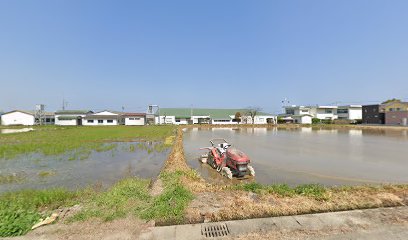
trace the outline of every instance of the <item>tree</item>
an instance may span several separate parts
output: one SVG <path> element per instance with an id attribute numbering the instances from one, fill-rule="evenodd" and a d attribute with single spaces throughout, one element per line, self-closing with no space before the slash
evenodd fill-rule
<path id="1" fill-rule="evenodd" d="M 255 107 L 249 106 L 251 107 L 247 107 L 246 111 L 246 115 L 250 117 L 251 117 L 252 124 L 256 123 L 255 122 L 255 118 L 257 114 L 261 111 L 263 110 L 259 107 Z"/>
<path id="2" fill-rule="evenodd" d="M 241 117 L 242 117 L 240 112 L 236 112 L 235 115 L 234 121 L 235 121 L 239 123 L 241 122 Z"/>
<path id="3" fill-rule="evenodd" d="M 401 102 L 401 100 L 400 99 L 392 98 L 393 99 L 389 99 L 381 103 L 384 104 L 385 104 L 393 102 Z"/>

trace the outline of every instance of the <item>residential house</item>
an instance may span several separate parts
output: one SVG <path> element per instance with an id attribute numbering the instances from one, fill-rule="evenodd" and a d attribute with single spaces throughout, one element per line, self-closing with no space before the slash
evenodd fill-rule
<path id="1" fill-rule="evenodd" d="M 310 114 L 315 118 L 317 118 L 323 120 L 334 120 L 338 118 L 337 113 L 337 106 L 331 106 L 318 105 L 314 106 L 309 106 L 310 110 Z"/>
<path id="2" fill-rule="evenodd" d="M 385 116 L 385 124 L 390 125 L 402 125 L 406 126 L 408 121 L 408 102 L 394 101 L 391 102 L 386 104 L 384 104 Z"/>
<path id="3" fill-rule="evenodd" d="M 92 111 L 86 110 L 61 110 L 56 112 L 55 113 L 55 125 L 72 126 L 82 125 L 83 123 L 83 118 L 89 114 L 93 113 Z"/>
<path id="4" fill-rule="evenodd" d="M 313 119 L 314 118 L 317 118 L 322 120 L 326 120 L 328 119 L 333 120 L 338 118 L 337 113 L 337 106 L 325 106 L 321 105 L 311 106 L 301 106 L 293 105 L 291 106 L 285 106 L 285 114 L 281 114 L 280 116 L 288 119 L 287 117 L 305 115 L 311 115 Z"/>
<path id="5" fill-rule="evenodd" d="M 337 113 L 338 119 L 345 120 L 361 120 L 362 118 L 362 105 L 346 105 L 344 106 L 338 106 L 337 111 Z"/>
<path id="6" fill-rule="evenodd" d="M 362 123 L 367 124 L 385 124 L 385 110 L 383 105 L 379 104 L 375 104 L 373 105 L 363 105 L 362 108 Z"/>
<path id="7" fill-rule="evenodd" d="M 35 113 L 36 112 L 32 111 L 15 110 L 3 114 L 1 117 L 1 125 L 23 125 L 27 126 L 34 125 L 40 122 L 40 120 L 35 118 Z M 45 112 L 42 117 L 42 124 L 54 124 L 54 113 L 50 112 Z"/>
<path id="8" fill-rule="evenodd" d="M 293 123 L 302 124 L 312 124 L 312 120 L 313 116 L 310 114 L 305 114 L 301 115 L 293 115 L 291 116 L 293 120 Z"/>

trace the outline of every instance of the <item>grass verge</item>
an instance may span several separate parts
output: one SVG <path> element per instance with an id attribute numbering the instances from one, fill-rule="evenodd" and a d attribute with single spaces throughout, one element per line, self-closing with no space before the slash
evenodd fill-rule
<path id="1" fill-rule="evenodd" d="M 67 204 L 76 197 L 76 194 L 62 189 L 55 189 L 51 190 L 28 190 L 4 194 L 0 196 L 0 237 L 5 237 L 22 235 L 29 231 L 33 225 L 46 215 L 47 215 L 47 212 Z"/>

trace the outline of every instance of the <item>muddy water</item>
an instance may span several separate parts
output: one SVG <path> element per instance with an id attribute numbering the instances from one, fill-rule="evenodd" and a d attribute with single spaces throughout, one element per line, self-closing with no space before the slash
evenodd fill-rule
<path id="1" fill-rule="evenodd" d="M 133 142 L 129 143 L 114 143 L 116 147 L 108 151 L 102 152 L 92 151 L 90 155 L 84 158 L 73 159 L 70 153 L 58 156 L 44 156 L 40 154 L 31 154 L 20 156 L 14 159 L 0 159 L 0 176 L 12 176 L 14 180 L 0 184 L 0 192 L 11 191 L 30 188 L 41 189 L 53 187 L 64 187 L 70 189 L 77 189 L 96 184 L 106 188 L 121 179 L 128 176 L 136 176 L 144 178 L 150 178 L 158 175 L 163 164 L 169 153 L 170 149 L 168 148 L 158 151 L 155 150 L 155 145 L 160 143 L 144 142 L 142 143 Z"/>
<path id="2" fill-rule="evenodd" d="M 197 150 L 201 147 L 209 146 L 208 140 L 212 138 L 225 138 L 235 146 L 248 154 L 256 171 L 255 181 L 267 184 L 282 183 L 293 185 L 311 183 L 319 183 L 325 185 L 346 185 L 392 183 L 408 183 L 408 130 L 385 130 L 329 129 L 314 129 L 310 128 L 290 129 L 262 128 L 235 129 L 229 128 L 195 129 L 185 129 L 184 138 L 184 145 L 186 156 L 190 165 L 198 170 L 203 177 L 213 182 L 226 182 L 223 178 L 207 165 L 200 164 L 197 159 L 203 151 Z"/>

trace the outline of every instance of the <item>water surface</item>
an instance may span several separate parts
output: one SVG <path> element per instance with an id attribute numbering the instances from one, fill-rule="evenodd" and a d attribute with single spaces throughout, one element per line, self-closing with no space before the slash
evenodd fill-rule
<path id="1" fill-rule="evenodd" d="M 158 175 L 165 160 L 169 152 L 169 148 L 155 148 L 156 144 L 163 144 L 158 142 L 120 142 L 114 143 L 114 148 L 108 151 L 92 151 L 89 156 L 83 157 L 72 152 L 57 156 L 45 156 L 41 154 L 35 153 L 21 155 L 13 159 L 0 159 L 0 176 L 13 176 L 15 181 L 0 184 L 0 192 L 31 188 L 40 189 L 55 187 L 64 187 L 70 189 L 76 189 L 97 184 L 103 187 L 108 187 L 123 178 L 130 176 L 135 176 L 143 178 L 150 178 Z"/>
<path id="2" fill-rule="evenodd" d="M 267 184 L 282 183 L 293 185 L 311 183 L 319 183 L 325 185 L 347 185 L 393 183 L 408 183 L 408 130 L 369 130 L 347 129 L 313 129 L 309 127 L 294 129 L 260 128 L 242 128 L 184 129 L 184 145 L 186 156 L 189 164 L 200 172 L 202 176 L 213 182 L 225 182 L 226 178 L 223 178 L 207 165 L 201 165 L 197 159 L 204 152 L 197 149 L 210 145 L 208 140 L 212 138 L 225 138 L 236 147 L 248 154 L 256 171 L 256 181 Z"/>

